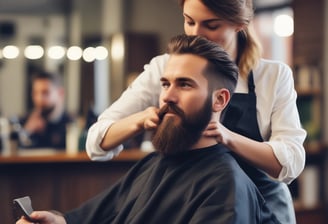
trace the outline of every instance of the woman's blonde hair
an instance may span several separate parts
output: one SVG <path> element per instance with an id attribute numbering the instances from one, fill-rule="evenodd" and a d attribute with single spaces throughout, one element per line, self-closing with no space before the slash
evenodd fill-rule
<path id="1" fill-rule="evenodd" d="M 250 71 L 255 67 L 259 60 L 261 56 L 261 46 L 257 39 L 255 33 L 249 25 L 253 18 L 254 14 L 253 5 L 252 0 L 200 0 L 206 7 L 219 17 L 224 19 L 237 25 L 240 25 L 244 28 L 238 32 L 238 45 L 236 62 L 239 68 L 240 75 L 243 77 L 247 77 Z M 178 0 L 181 7 L 183 7 L 185 0 Z"/>

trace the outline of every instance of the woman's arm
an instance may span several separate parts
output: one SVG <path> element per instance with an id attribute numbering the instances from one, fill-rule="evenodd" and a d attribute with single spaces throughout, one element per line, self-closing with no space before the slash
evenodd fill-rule
<path id="1" fill-rule="evenodd" d="M 278 178 L 280 172 L 282 168 L 281 164 L 279 162 L 275 156 L 272 149 L 268 144 L 261 142 L 256 141 L 231 131 L 224 127 L 221 123 L 217 122 L 211 122 L 203 135 L 210 136 L 216 136 L 217 141 L 227 146 L 231 150 L 243 158 L 247 160 L 255 166 L 263 170 L 273 177 Z"/>
<path id="2" fill-rule="evenodd" d="M 105 136 L 99 146 L 107 152 L 113 148 L 117 147 L 123 142 L 129 139 L 146 130 L 150 130 L 156 128 L 159 122 L 158 111 L 159 109 L 155 107 L 150 107 L 145 110 L 131 115 L 125 118 L 121 119 L 116 122 L 112 124 L 106 133 Z"/>
<path id="3" fill-rule="evenodd" d="M 213 136 L 217 136 L 217 141 L 222 143 L 255 166 L 263 170 L 273 177 L 281 181 L 288 183 L 297 178 L 304 168 L 305 160 L 305 151 L 303 145 L 306 136 L 306 132 L 301 126 L 298 112 L 296 104 L 296 95 L 292 73 L 288 66 L 280 63 L 269 63 L 262 65 L 259 70 L 255 70 L 257 76 L 254 76 L 256 94 L 257 96 L 257 116 L 259 126 L 264 142 L 258 142 L 235 133 L 228 130 L 220 124 L 212 123 L 208 130 L 203 134 Z"/>
<path id="4" fill-rule="evenodd" d="M 111 127 L 113 124 L 131 115 L 142 111 L 151 106 L 157 106 L 160 92 L 160 77 L 163 72 L 165 64 L 169 56 L 165 54 L 157 57 L 153 58 L 149 64 L 145 66 L 144 70 L 129 87 L 125 90 L 117 101 L 116 101 L 100 115 L 96 123 L 93 124 L 88 131 L 86 146 L 87 153 L 92 160 L 109 160 L 119 153 L 123 149 L 122 142 L 135 134 L 141 130 L 136 130 L 136 126 L 130 123 L 122 123 L 126 125 L 117 125 L 118 129 Z M 110 136 L 121 136 L 118 140 L 114 140 L 117 139 Z M 123 133 L 125 134 L 123 136 L 119 135 Z"/>

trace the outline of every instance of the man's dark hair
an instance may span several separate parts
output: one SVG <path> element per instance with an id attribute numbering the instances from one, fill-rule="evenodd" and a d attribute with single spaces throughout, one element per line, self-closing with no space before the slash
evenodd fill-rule
<path id="1" fill-rule="evenodd" d="M 47 71 L 39 70 L 37 70 L 33 73 L 32 78 L 32 83 L 36 80 L 45 79 L 43 80 L 48 80 L 56 86 L 59 87 L 63 85 L 62 79 L 60 75 L 56 73 L 52 73 Z"/>
<path id="2" fill-rule="evenodd" d="M 199 56 L 206 59 L 208 62 L 204 75 L 208 78 L 209 82 L 209 90 L 214 90 L 220 88 L 225 88 L 229 90 L 230 94 L 234 92 L 236 85 L 238 77 L 238 68 L 236 64 L 230 59 L 228 54 L 216 43 L 199 36 L 188 36 L 184 34 L 173 37 L 169 43 L 168 48 L 168 54 L 191 54 Z"/>

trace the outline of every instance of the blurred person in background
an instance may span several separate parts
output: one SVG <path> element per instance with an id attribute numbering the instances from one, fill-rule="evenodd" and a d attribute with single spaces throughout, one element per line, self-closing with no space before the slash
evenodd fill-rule
<path id="1" fill-rule="evenodd" d="M 66 125 L 72 121 L 72 119 L 65 110 L 65 93 L 61 77 L 57 74 L 39 70 L 32 75 L 32 87 L 31 96 L 33 104 L 33 108 L 24 118 L 20 119 L 21 128 L 19 131 L 19 148 L 55 148 L 64 150 L 66 145 Z"/>

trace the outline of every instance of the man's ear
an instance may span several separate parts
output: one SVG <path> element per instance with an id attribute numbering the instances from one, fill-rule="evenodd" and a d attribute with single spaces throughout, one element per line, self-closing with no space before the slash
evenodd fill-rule
<path id="1" fill-rule="evenodd" d="M 217 90 L 213 92 L 213 101 L 212 105 L 214 113 L 215 112 L 220 112 L 225 108 L 228 103 L 230 99 L 230 93 L 228 89 L 223 88 L 218 90 Z"/>

